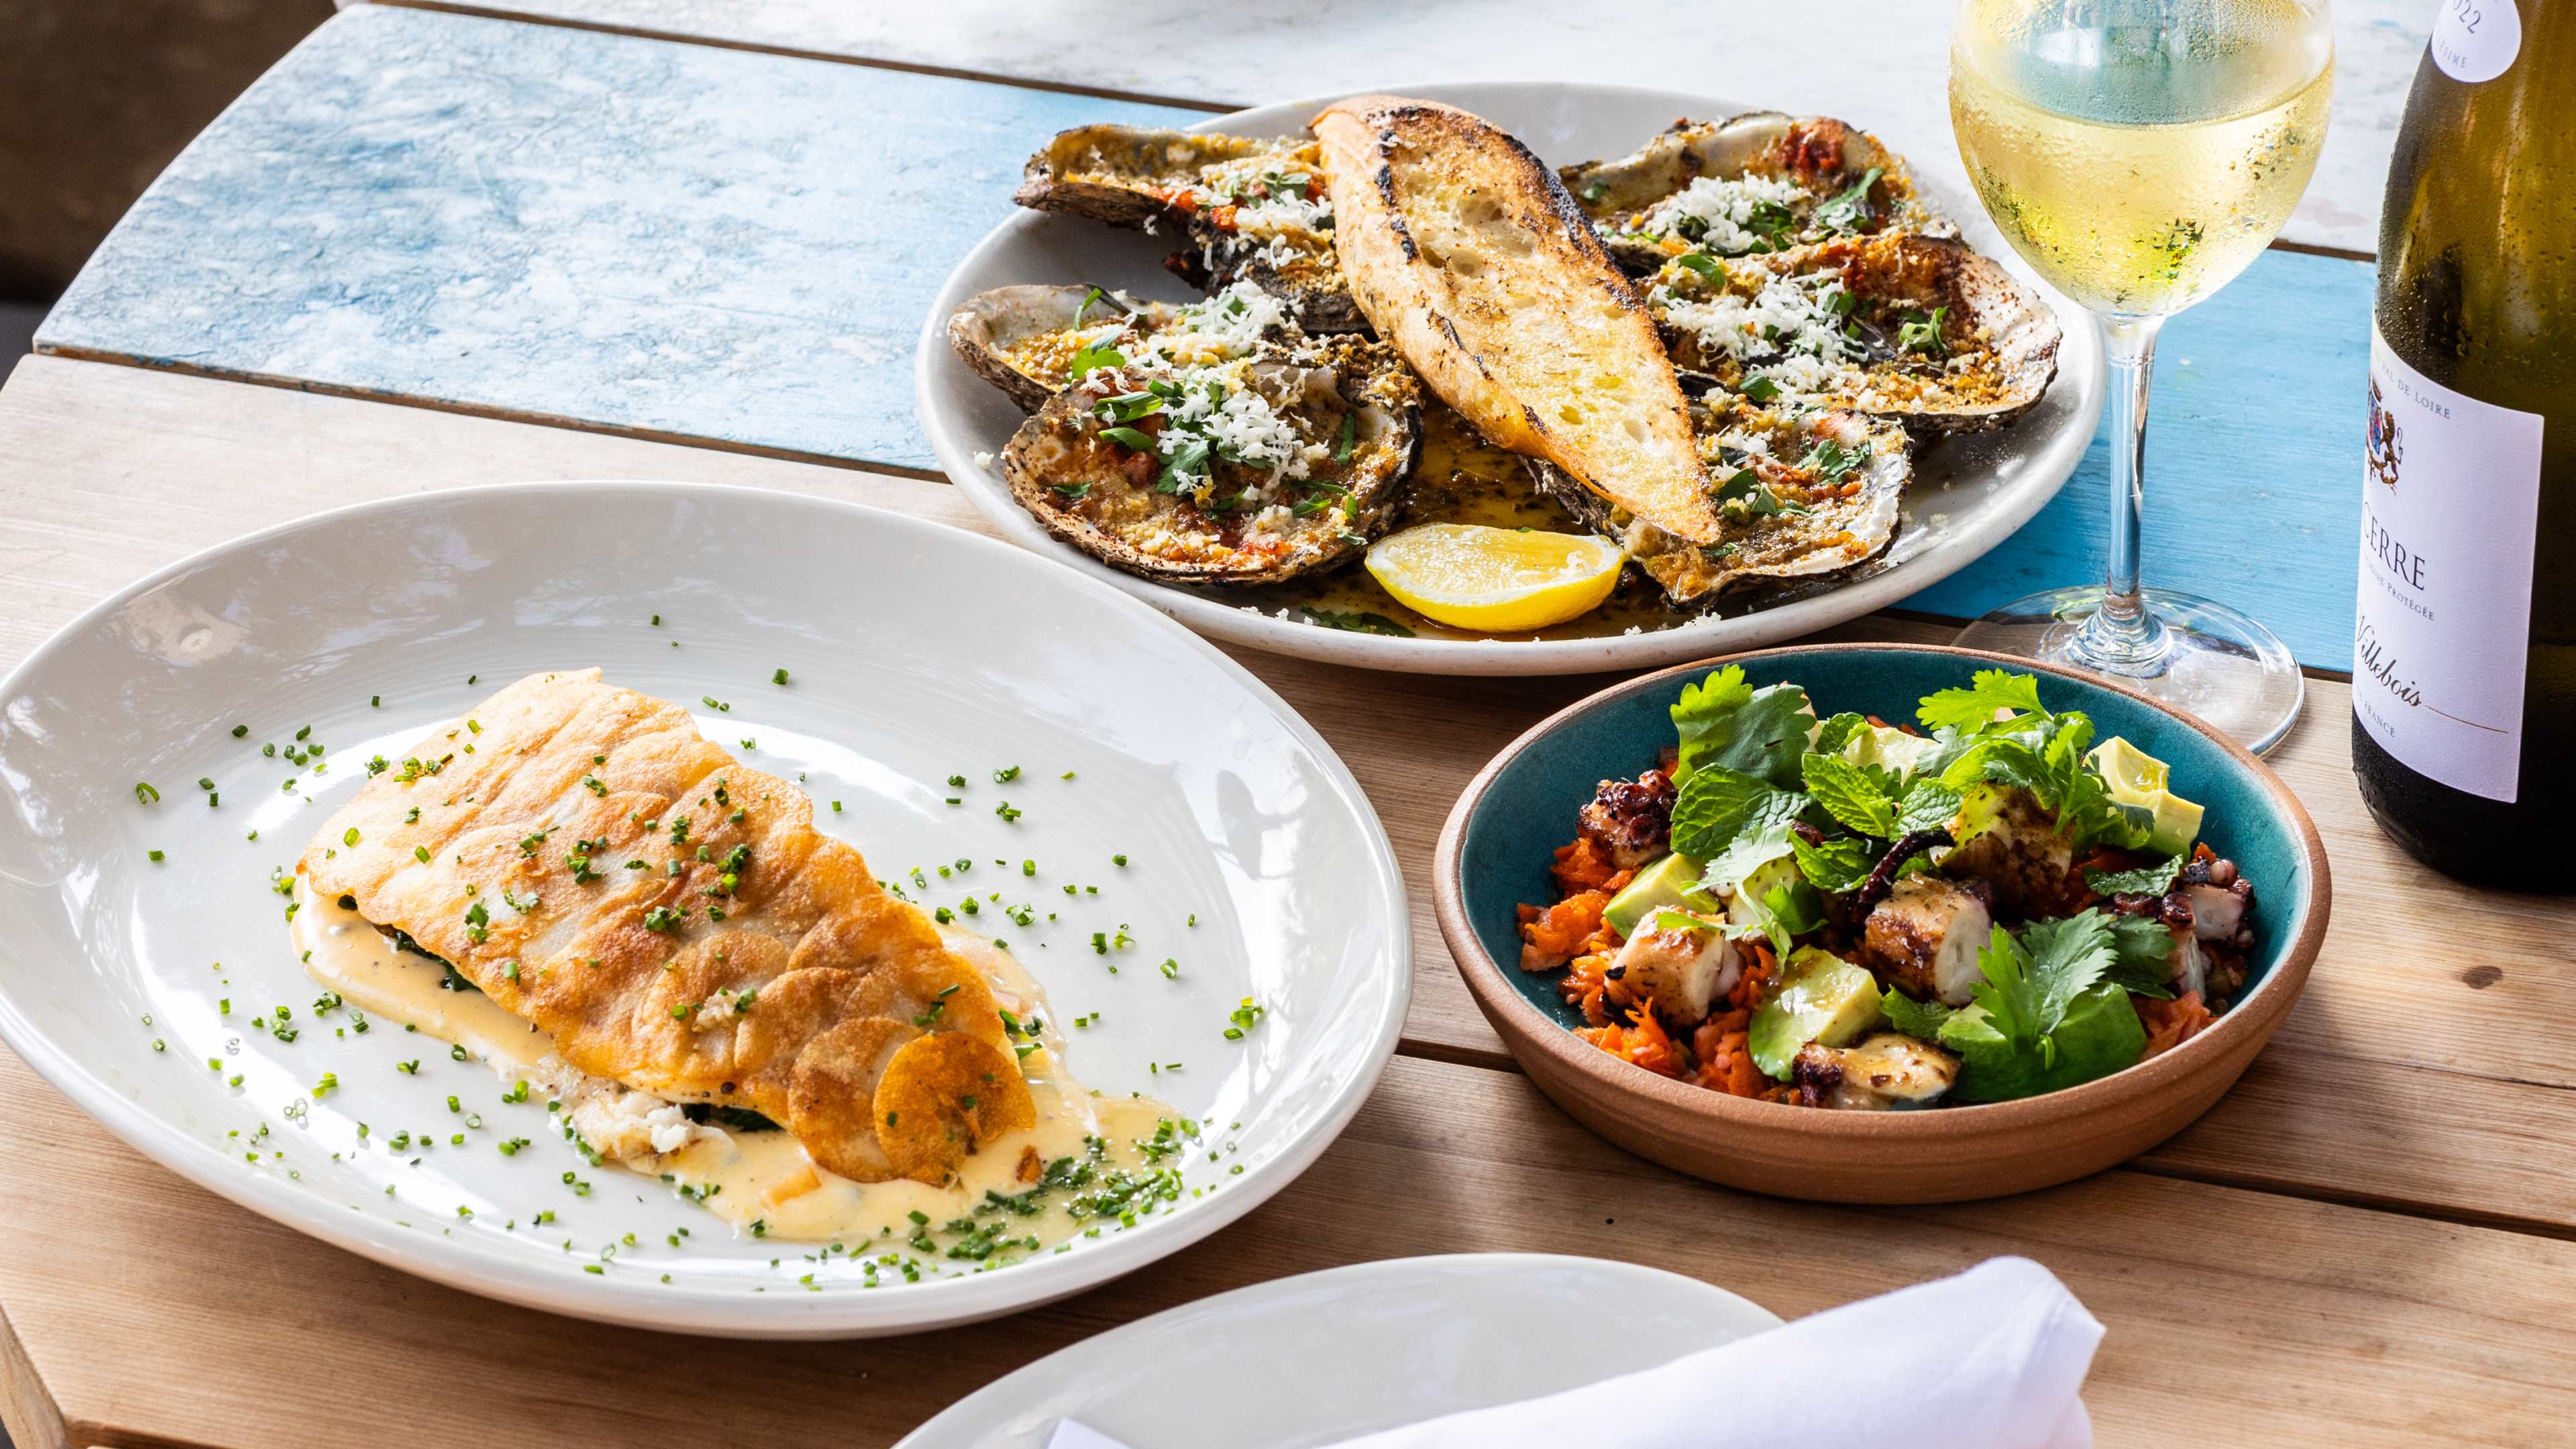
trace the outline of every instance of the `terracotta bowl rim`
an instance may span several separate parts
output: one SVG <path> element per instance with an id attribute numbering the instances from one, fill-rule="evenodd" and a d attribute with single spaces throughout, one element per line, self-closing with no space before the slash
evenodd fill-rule
<path id="1" fill-rule="evenodd" d="M 1643 674 L 1588 695 L 1540 721 L 1495 755 L 1462 792 L 1442 828 L 1433 863 L 1433 904 L 1439 928 L 1462 978 L 1517 1059 L 1534 1050 L 1610 1092 L 1641 1096 L 1716 1126 L 1767 1134 L 1786 1130 L 1826 1141 L 1948 1142 L 2031 1131 L 2132 1107 L 2258 1049 L 2296 1002 L 2322 944 L 2332 901 L 2329 866 L 2321 838 L 2308 812 L 2270 766 L 2204 721 L 2109 679 L 2029 659 L 1948 645 L 1855 642 L 1789 645 L 1730 654 Z M 2256 987 L 2206 1030 L 2169 1052 L 2106 1077 L 2036 1097 L 1926 1111 L 1868 1113 L 1805 1111 L 1686 1084 L 1625 1063 L 1583 1041 L 1525 999 L 1486 950 L 1467 922 L 1462 881 L 1464 827 L 1504 767 L 1535 742 L 1601 705 L 1658 687 L 1679 676 L 1785 656 L 1889 651 L 1940 655 L 2055 676 L 2109 690 L 2166 715 L 2214 742 L 2250 774 L 2292 829 L 2313 883 L 2300 928 Z"/>

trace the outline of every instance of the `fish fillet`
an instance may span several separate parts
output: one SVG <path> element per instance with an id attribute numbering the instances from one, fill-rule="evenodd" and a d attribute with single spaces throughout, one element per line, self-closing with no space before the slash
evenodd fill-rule
<path id="1" fill-rule="evenodd" d="M 381 771 L 321 829 L 297 866 L 318 897 L 349 897 L 367 922 L 404 933 L 507 1009 L 549 1035 L 557 1052 L 580 1069 L 671 1100 L 745 1107 L 779 1122 L 825 1168 L 859 1181 L 946 1181 L 975 1146 L 1034 1123 L 1035 1111 L 992 992 L 971 965 L 945 948 L 924 913 L 880 887 L 858 851 L 813 829 L 811 800 L 792 784 L 744 765 L 700 735 L 682 707 L 606 683 L 590 669 L 532 675 L 509 686 Z"/>

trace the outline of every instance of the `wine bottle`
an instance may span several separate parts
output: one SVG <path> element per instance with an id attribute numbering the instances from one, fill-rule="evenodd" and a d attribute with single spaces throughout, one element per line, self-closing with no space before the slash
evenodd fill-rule
<path id="1" fill-rule="evenodd" d="M 2557 893 L 2576 890 L 2576 875 L 2545 842 L 2576 806 L 2576 344 L 2576 67 L 2576 0 L 2443 0 L 2399 132 L 2384 201 L 2371 363 L 2354 682 L 2353 763 L 2364 800 L 2384 829 L 2419 861 L 2472 884 Z"/>

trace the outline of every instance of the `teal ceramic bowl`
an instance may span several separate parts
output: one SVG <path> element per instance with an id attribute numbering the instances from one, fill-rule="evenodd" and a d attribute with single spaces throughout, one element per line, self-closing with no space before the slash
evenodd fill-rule
<path id="1" fill-rule="evenodd" d="M 1932 646 L 1815 645 L 1735 655 L 1633 679 L 1579 702 L 1530 730 L 1485 767 L 1456 803 L 1438 844 L 1434 905 L 1445 940 L 1479 1006 L 1536 1084 L 1586 1125 L 1638 1154 L 1708 1179 L 1779 1195 L 1842 1202 L 1931 1202 L 2003 1195 L 2065 1181 L 2123 1161 L 2178 1131 L 2219 1099 L 2269 1038 L 2300 992 L 2323 937 L 2331 897 L 2327 861 L 2312 820 L 2278 777 L 2256 758 L 2200 722 L 2098 679 L 1977 651 Z M 2183 1046 L 2107 1078 L 2024 1101 L 1907 1112 L 1828 1112 L 1744 1099 L 1666 1079 L 1606 1054 L 1571 1034 L 1582 1018 L 1557 995 L 1558 972 L 1520 972 L 1517 905 L 1552 901 L 1551 854 L 1573 836 L 1577 812 L 1604 778 L 1636 775 L 1673 741 L 1668 709 L 1685 685 L 1733 662 L 1758 686 L 1787 680 L 1805 687 L 1821 713 L 1853 711 L 1909 722 L 1922 695 L 1969 683 L 1976 669 L 2000 666 L 2036 673 L 2050 708 L 2087 712 L 2100 738 L 2116 734 L 2170 763 L 2176 790 L 2208 807 L 2202 837 L 2255 883 L 2255 940 L 2246 988 L 2226 1014 Z"/>

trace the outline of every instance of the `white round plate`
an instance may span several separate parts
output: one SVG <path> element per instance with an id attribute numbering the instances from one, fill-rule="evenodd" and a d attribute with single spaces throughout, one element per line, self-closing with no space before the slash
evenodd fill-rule
<path id="1" fill-rule="evenodd" d="M 1409 917 L 1390 846 L 1359 788 L 1323 741 L 1270 691 L 1207 644 L 1113 591 L 1038 556 L 936 524 L 822 499 L 695 485 L 574 482 L 434 493 L 327 513 L 218 547 L 134 585 L 65 628 L 0 685 L 0 1036 L 85 1111 L 152 1158 L 266 1216 L 390 1265 L 497 1298 L 596 1319 L 689 1332 L 772 1337 L 860 1336 L 962 1322 L 1029 1307 L 1136 1269 L 1236 1219 L 1301 1172 L 1349 1120 L 1390 1055 L 1409 994 Z M 885 879 L 965 858 L 975 869 L 915 895 L 933 901 L 996 890 L 1039 913 L 1028 929 L 982 912 L 1049 990 L 1060 1021 L 1097 1012 L 1097 1025 L 1069 1032 L 1072 1071 L 1102 1093 L 1148 1092 L 1212 1129 L 1176 1209 L 997 1272 L 864 1288 L 853 1256 L 807 1262 L 816 1245 L 752 1240 L 640 1174 L 585 1164 L 547 1122 L 543 1101 L 507 1105 L 489 1068 L 385 1022 L 348 1034 L 346 1011 L 320 1017 L 269 883 L 367 772 L 524 673 L 596 665 L 611 682 L 687 702 L 710 737 L 813 794 L 818 827 L 856 843 Z M 1245 996 L 1268 1013 L 1239 1044 L 1222 1035 Z M 327 771 L 279 759 L 307 725 Z M 1125 928 L 1134 946 L 1099 956 L 1090 937 Z"/>
<path id="2" fill-rule="evenodd" d="M 1784 641 L 1898 602 L 1975 561 L 2033 516 L 2070 477 L 2094 433 L 2103 397 L 2103 362 L 2095 326 L 2083 310 L 2040 285 L 2064 323 L 2058 377 L 2040 405 L 1998 433 L 1949 439 L 1920 450 L 1896 542 L 1866 573 L 1837 588 L 1732 619 L 1704 617 L 1670 628 L 1631 635 L 1543 640 L 1470 640 L 1363 635 L 1278 616 L 1119 572 L 1051 536 L 1011 497 L 995 465 L 978 466 L 977 454 L 998 454 L 1024 414 L 955 356 L 944 335 L 948 318 L 967 297 L 1007 284 L 1088 282 L 1172 301 L 1196 297 L 1159 265 L 1176 243 L 1074 217 L 1021 210 L 1002 223 L 958 264 L 927 316 L 916 354 L 916 407 L 934 452 L 950 478 L 1006 538 L 1084 569 L 1214 639 L 1332 663 L 1423 673 L 1542 675 L 1650 668 Z M 1626 154 L 1678 117 L 1717 118 L 1762 108 L 1764 102 L 1571 82 L 1485 82 L 1389 86 L 1391 92 L 1458 104 L 1513 132 L 1553 166 Z M 2031 275 L 1988 223 L 1975 199 L 1918 178 L 1936 206 L 1960 225 L 1964 240 L 2028 280 Z M 1253 135 L 1297 134 L 1335 95 L 1262 107 L 1208 120 L 1193 128 Z M 1900 154 L 1950 145 L 1949 137 L 1880 134 Z M 1031 152 L 1048 138 L 1031 135 Z"/>
<path id="3" fill-rule="evenodd" d="M 1299 1449 L 1436 1417 L 1576 1388 L 1763 1331 L 1783 1320 L 1740 1296 L 1691 1278 L 1627 1263 L 1573 1256 L 1499 1253 L 1424 1257 L 1364 1263 L 1254 1285 L 1200 1300 L 1097 1335 L 1037 1361 L 960 1401 L 901 1441 L 896 1449 L 1042 1449 L 1059 1420 L 1073 1418 L 1136 1449 Z"/>

